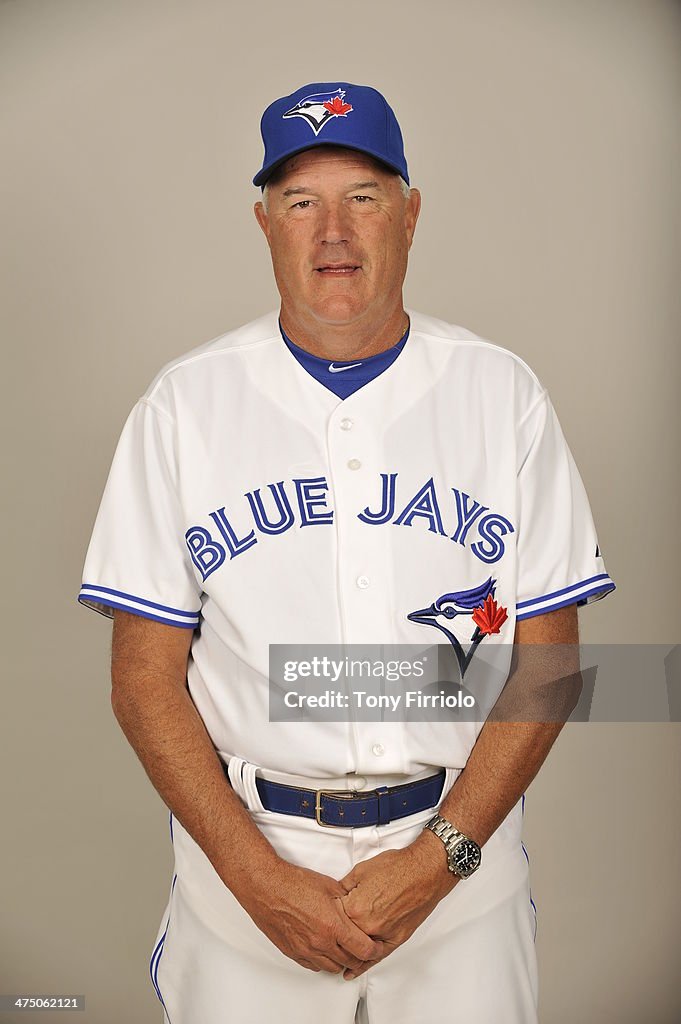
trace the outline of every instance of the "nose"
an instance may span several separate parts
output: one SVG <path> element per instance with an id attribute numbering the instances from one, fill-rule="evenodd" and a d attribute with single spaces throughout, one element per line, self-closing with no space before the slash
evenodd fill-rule
<path id="1" fill-rule="evenodd" d="M 328 244 L 338 244 L 350 242 L 352 230 L 347 209 L 342 203 L 329 203 L 324 206 L 319 224 L 320 242 Z"/>

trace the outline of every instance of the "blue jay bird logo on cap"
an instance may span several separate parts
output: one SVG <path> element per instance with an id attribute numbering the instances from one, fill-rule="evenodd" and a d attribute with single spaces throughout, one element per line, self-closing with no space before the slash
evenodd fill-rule
<path id="1" fill-rule="evenodd" d="M 436 628 L 445 634 L 454 649 L 462 680 L 479 644 L 486 636 L 500 632 L 501 627 L 508 617 L 507 609 L 497 604 L 494 598 L 496 580 L 490 577 L 483 583 L 472 589 L 446 593 L 439 597 L 428 607 L 411 612 L 406 617 L 412 622 L 429 625 Z M 443 622 L 453 620 L 460 616 L 471 616 L 475 626 L 467 653 L 459 640 Z"/>
<path id="2" fill-rule="evenodd" d="M 332 92 L 312 94 L 306 96 L 282 115 L 283 119 L 297 117 L 302 118 L 310 125 L 316 137 L 328 121 L 335 117 L 346 117 L 353 109 L 352 105 L 344 102 L 345 91 L 340 88 Z"/>

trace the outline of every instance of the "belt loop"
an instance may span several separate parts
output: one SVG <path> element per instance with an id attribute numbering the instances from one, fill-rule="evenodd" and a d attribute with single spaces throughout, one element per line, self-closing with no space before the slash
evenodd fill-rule
<path id="1" fill-rule="evenodd" d="M 249 762 L 244 762 L 243 771 L 243 783 L 247 796 L 248 806 L 250 810 L 266 811 L 262 802 L 256 784 L 256 773 L 259 767 Z"/>
<path id="2" fill-rule="evenodd" d="M 376 792 L 378 800 L 378 825 L 386 824 L 390 822 L 390 805 L 388 788 L 387 786 L 377 787 Z"/>
<path id="3" fill-rule="evenodd" d="M 438 807 L 448 794 L 454 783 L 461 773 L 461 769 L 456 768 L 446 767 L 442 790 L 438 803 Z"/>
<path id="4" fill-rule="evenodd" d="M 246 763 L 245 760 L 233 754 L 229 760 L 227 770 L 229 780 L 233 789 L 245 804 L 248 802 L 246 790 L 242 778 L 243 767 Z"/>
<path id="5" fill-rule="evenodd" d="M 232 787 L 249 810 L 265 811 L 256 786 L 256 773 L 260 767 L 256 765 L 233 754 L 228 761 L 227 772 Z"/>

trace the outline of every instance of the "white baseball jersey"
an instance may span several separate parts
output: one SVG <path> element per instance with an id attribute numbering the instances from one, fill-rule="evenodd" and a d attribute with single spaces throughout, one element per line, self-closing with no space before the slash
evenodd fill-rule
<path id="1" fill-rule="evenodd" d="M 196 348 L 164 367 L 131 411 L 115 453 L 85 561 L 80 602 L 111 617 L 116 607 L 175 626 L 195 629 L 188 668 L 189 691 L 217 750 L 281 772 L 322 777 L 358 773 L 417 773 L 432 765 L 463 769 L 481 725 L 445 722 L 270 722 L 268 711 L 269 644 L 430 644 L 448 642 L 448 599 L 459 599 L 470 638 L 472 606 L 485 629 L 484 645 L 504 645 L 510 656 L 516 621 L 573 603 L 587 604 L 615 589 L 601 557 L 587 495 L 546 390 L 520 357 L 459 327 L 411 311 L 411 334 L 402 352 L 387 370 L 343 401 L 307 373 L 282 340 L 275 312 Z"/>

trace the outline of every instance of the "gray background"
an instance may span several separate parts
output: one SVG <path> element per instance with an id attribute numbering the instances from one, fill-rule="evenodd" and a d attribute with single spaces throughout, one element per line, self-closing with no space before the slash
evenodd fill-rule
<path id="1" fill-rule="evenodd" d="M 2 263 L 5 598 L 3 660 L 0 992 L 86 993 L 88 1010 L 64 1019 L 141 1024 L 162 1019 L 146 968 L 173 872 L 166 811 L 113 719 L 109 704 L 110 623 L 75 604 L 85 550 L 117 438 L 130 409 L 159 367 L 171 358 L 277 305 L 268 257 L 250 208 L 258 193 L 249 183 L 261 160 L 258 119 L 267 102 L 307 81 L 341 79 L 374 85 L 386 93 L 402 122 L 413 181 L 425 195 L 405 296 L 409 306 L 463 325 L 525 357 L 548 388 L 585 481 L 615 594 L 580 614 L 584 641 L 675 643 L 679 638 L 678 426 L 679 332 L 681 6 L 661 0 L 378 2 L 228 4 L 224 2 L 12 0 L 0 4 L 0 108 L 2 139 Z M 539 918 L 542 1022 L 676 1024 L 681 1017 L 678 974 L 681 847 L 678 725 L 569 725 L 527 797 L 526 835 Z"/>

